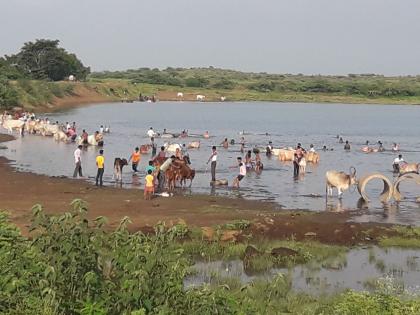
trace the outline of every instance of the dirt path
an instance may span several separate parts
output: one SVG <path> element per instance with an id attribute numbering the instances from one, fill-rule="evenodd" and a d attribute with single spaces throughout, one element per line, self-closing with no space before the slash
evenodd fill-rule
<path id="1" fill-rule="evenodd" d="M 249 200 L 225 198 L 207 195 L 177 196 L 167 198 L 159 197 L 149 201 L 143 200 L 142 191 L 135 189 L 123 189 L 110 187 L 98 188 L 82 180 L 76 180 L 61 178 L 57 178 L 16 171 L 10 166 L 7 159 L 0 157 L 0 209 L 9 211 L 11 220 L 26 234 L 32 214 L 31 209 L 34 204 L 41 204 L 47 213 L 54 214 L 60 214 L 69 209 L 71 201 L 79 198 L 85 200 L 88 204 L 90 218 L 101 216 L 107 217 L 110 227 L 116 227 L 121 219 L 126 216 L 130 217 L 133 223 L 129 228 L 134 231 L 155 224 L 160 221 L 175 222 L 181 219 L 190 225 L 202 227 L 230 222 L 234 220 L 243 219 L 252 221 L 251 232 L 255 235 L 267 238 L 276 238 L 314 239 L 325 243 L 350 245 L 373 242 L 380 236 L 387 233 L 386 225 L 373 223 L 367 223 L 361 224 L 348 222 L 350 213 L 309 212 L 280 210 L 276 204 Z M 11 136 L 0 134 L 0 142 L 14 140 Z"/>

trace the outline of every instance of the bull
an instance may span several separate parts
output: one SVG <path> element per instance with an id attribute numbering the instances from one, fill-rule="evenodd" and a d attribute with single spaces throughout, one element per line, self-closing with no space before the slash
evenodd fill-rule
<path id="1" fill-rule="evenodd" d="M 353 166 L 350 169 L 350 175 L 343 172 L 332 170 L 326 172 L 326 197 L 332 196 L 333 192 L 333 188 L 337 188 L 338 193 L 338 197 L 341 198 L 344 191 L 349 189 L 353 185 L 357 184 L 356 174 L 356 170 Z"/>

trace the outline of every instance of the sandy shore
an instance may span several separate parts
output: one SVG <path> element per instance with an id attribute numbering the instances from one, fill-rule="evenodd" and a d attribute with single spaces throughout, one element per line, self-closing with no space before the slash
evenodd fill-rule
<path id="1" fill-rule="evenodd" d="M 197 195 L 189 196 L 177 195 L 168 198 L 158 197 L 150 201 L 143 200 L 142 191 L 135 189 L 125 189 L 109 187 L 98 188 L 82 180 L 77 180 L 62 178 L 56 178 L 24 172 L 17 172 L 4 157 L 0 157 L 0 209 L 8 211 L 11 219 L 25 234 L 28 230 L 32 214 L 31 209 L 36 204 L 41 204 L 47 213 L 54 214 L 60 214 L 68 210 L 71 201 L 79 198 L 85 200 L 88 204 L 90 218 L 101 216 L 107 217 L 110 228 L 117 226 L 121 219 L 126 216 L 130 217 L 132 223 L 129 228 L 133 231 L 141 229 L 146 229 L 160 221 L 164 221 L 170 224 L 181 219 L 189 225 L 201 227 L 206 227 L 229 222 L 240 219 L 252 221 L 252 233 L 263 237 L 280 239 L 287 238 L 304 239 L 309 237 L 326 243 L 353 245 L 360 243 L 376 242 L 376 238 L 387 233 L 386 229 L 387 225 L 372 223 L 355 223 L 349 222 L 351 213 L 310 212 L 279 209 L 278 205 L 264 202 L 204 195 Z M 0 142 L 7 146 L 7 141 L 14 140 L 11 136 L 0 134 Z M 369 238 L 365 237 L 368 230 Z"/>

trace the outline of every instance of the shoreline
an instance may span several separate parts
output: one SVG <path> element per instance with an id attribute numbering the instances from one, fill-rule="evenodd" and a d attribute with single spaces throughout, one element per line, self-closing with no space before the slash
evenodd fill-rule
<path id="1" fill-rule="evenodd" d="M 159 222 L 165 222 L 170 226 L 179 222 L 184 222 L 190 226 L 205 228 L 240 220 L 251 221 L 252 236 L 269 239 L 288 239 L 305 240 L 310 239 L 324 243 L 351 246 L 362 244 L 376 244 L 383 235 L 392 234 L 389 228 L 394 225 L 373 222 L 363 223 L 355 223 L 350 220 L 358 211 L 336 213 L 323 211 L 317 212 L 279 208 L 277 204 L 266 202 L 197 194 L 192 196 L 176 195 L 168 198 L 158 197 L 151 200 L 143 200 L 142 190 L 110 187 L 98 188 L 83 180 L 53 177 L 26 172 L 17 171 L 6 158 L 0 157 L 0 209 L 9 212 L 11 221 L 19 227 L 24 234 L 28 234 L 32 213 L 31 209 L 36 204 L 42 205 L 47 214 L 60 215 L 70 208 L 70 202 L 80 198 L 88 203 L 88 217 L 92 219 L 103 216 L 108 219 L 107 227 L 116 228 L 123 217 L 128 216 L 133 223 L 128 226 L 131 231 L 150 231 L 153 226 Z M 16 139 L 9 135 L 0 134 L 0 144 Z M 370 238 L 365 238 L 367 232 Z"/>
<path id="2" fill-rule="evenodd" d="M 89 104 L 105 103 L 110 102 L 137 101 L 139 94 L 150 95 L 156 95 L 157 99 L 163 102 L 167 101 L 180 102 L 184 101 L 201 103 L 196 100 L 196 94 L 202 94 L 206 96 L 205 103 L 221 102 L 219 97 L 226 96 L 226 103 L 249 102 L 284 103 L 306 104 L 310 103 L 325 104 L 346 104 L 351 105 L 355 104 L 368 105 L 405 105 L 416 106 L 420 105 L 420 98 L 374 98 L 340 95 L 316 93 L 301 94 L 281 93 L 257 93 L 247 90 L 221 90 L 197 88 L 179 88 L 171 86 L 147 84 L 135 85 L 125 81 L 119 81 L 100 82 L 76 82 L 72 83 L 60 82 L 56 82 L 57 86 L 64 85 L 71 87 L 71 92 L 65 93 L 60 97 L 52 95 L 50 101 L 43 103 L 36 103 L 30 104 L 26 101 L 29 95 L 21 95 L 19 106 L 26 110 L 33 111 L 38 113 L 49 112 L 55 112 L 85 106 Z M 177 91 L 183 92 L 185 96 L 181 99 L 177 97 Z M 110 92 L 112 90 L 114 94 Z"/>

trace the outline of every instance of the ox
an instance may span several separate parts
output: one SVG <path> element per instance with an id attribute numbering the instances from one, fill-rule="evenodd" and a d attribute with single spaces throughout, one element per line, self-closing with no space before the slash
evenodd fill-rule
<path id="1" fill-rule="evenodd" d="M 101 134 L 97 134 L 96 136 L 94 135 L 89 135 L 88 138 L 88 144 L 94 146 L 103 146 L 103 135 Z M 79 145 L 83 145 L 83 139 L 80 137 L 78 137 L 77 142 Z"/>
<path id="2" fill-rule="evenodd" d="M 118 182 L 122 183 L 122 177 L 123 167 L 129 164 L 125 158 L 115 158 L 114 163 L 114 179 Z"/>
<path id="3" fill-rule="evenodd" d="M 14 132 L 12 131 L 15 130 L 19 131 L 19 132 L 22 136 L 24 131 L 25 122 L 21 120 L 9 119 L 5 119 L 7 120 L 2 120 L 2 124 L 3 128 L 7 129 L 10 134 Z"/>
<path id="4" fill-rule="evenodd" d="M 203 95 L 197 95 L 196 98 L 197 101 L 204 101 L 205 100 L 205 96 Z"/>
<path id="5" fill-rule="evenodd" d="M 279 160 L 282 161 L 293 161 L 294 157 L 294 153 L 297 152 L 293 149 L 280 149 L 278 153 Z"/>
<path id="6" fill-rule="evenodd" d="M 68 142 L 69 140 L 68 136 L 62 131 L 60 131 L 54 134 L 54 138 L 57 142 L 58 141 Z"/>
<path id="7" fill-rule="evenodd" d="M 326 189 L 327 197 L 333 193 L 333 188 L 337 188 L 338 196 L 340 199 L 344 191 L 349 189 L 353 185 L 357 184 L 356 174 L 356 170 L 353 166 L 350 169 L 350 175 L 343 172 L 339 172 L 334 170 L 326 171 Z"/>
<path id="8" fill-rule="evenodd" d="M 178 98 L 183 98 L 184 96 L 185 95 L 181 92 L 178 92 L 177 95 Z"/>
<path id="9" fill-rule="evenodd" d="M 164 146 L 167 152 L 176 152 L 177 149 L 181 150 L 181 145 L 177 144 L 173 144 L 165 143 Z"/>
<path id="10" fill-rule="evenodd" d="M 306 162 L 311 163 L 317 164 L 319 162 L 320 158 L 319 154 L 316 152 L 307 152 L 305 155 Z"/>
<path id="11" fill-rule="evenodd" d="M 419 173 L 420 167 L 420 163 L 405 163 L 400 166 L 400 175 L 412 172 L 413 173 Z"/>
<path id="12" fill-rule="evenodd" d="M 190 142 L 188 145 L 188 148 L 191 149 L 196 149 L 200 148 L 200 141 L 192 141 L 194 142 Z"/>

